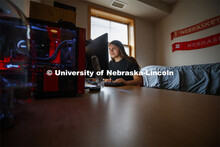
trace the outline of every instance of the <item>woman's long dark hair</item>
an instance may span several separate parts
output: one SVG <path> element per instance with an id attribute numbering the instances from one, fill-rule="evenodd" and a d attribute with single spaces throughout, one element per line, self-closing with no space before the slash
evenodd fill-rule
<path id="1" fill-rule="evenodd" d="M 134 64 L 138 66 L 139 70 L 140 68 L 140 67 L 138 63 L 135 58 L 131 57 L 129 57 L 126 53 L 123 45 L 120 41 L 116 40 L 114 40 L 109 43 L 115 45 L 119 48 L 119 50 L 121 57 Z M 112 57 L 111 61 L 115 62 L 115 61 Z"/>

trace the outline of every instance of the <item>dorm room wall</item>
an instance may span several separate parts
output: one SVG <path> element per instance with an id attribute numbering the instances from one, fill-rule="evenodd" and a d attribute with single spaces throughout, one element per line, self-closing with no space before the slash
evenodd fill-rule
<path id="1" fill-rule="evenodd" d="M 142 18 L 135 17 L 135 27 L 136 35 L 135 33 L 136 39 L 136 58 L 141 67 L 145 67 L 147 65 L 156 64 L 155 39 L 155 25 L 151 22 L 146 20 L 140 19 Z M 76 7 L 76 21 L 77 19 L 76 25 L 79 27 L 87 28 L 85 29 L 88 30 L 88 5 L 94 5 L 87 2 L 80 1 L 62 0 L 56 0 L 57 1 L 66 4 Z M 53 2 L 54 0 L 42 0 L 42 2 L 49 5 L 53 5 Z M 111 10 L 122 15 L 129 16 L 131 15 L 128 15 L 123 13 L 117 12 L 119 11 Z M 102 8 L 106 9 L 103 7 L 102 7 Z M 134 16 L 130 16 L 132 17 L 134 17 Z"/>
<path id="2" fill-rule="evenodd" d="M 29 15 L 30 5 L 30 1 L 34 1 L 39 3 L 43 0 L 9 0 L 16 5 L 20 10 L 22 10 L 26 17 L 30 16 Z"/>
<path id="3" fill-rule="evenodd" d="M 135 36 L 136 38 L 136 58 L 139 63 L 141 67 L 143 67 L 147 65 L 156 64 L 155 39 L 155 26 L 152 22 L 141 19 L 142 18 L 135 17 L 135 28 L 136 32 Z M 61 0 L 56 0 L 56 1 L 76 7 L 76 23 L 77 27 L 87 28 L 85 29 L 88 30 L 88 6 L 90 3 L 83 1 Z M 29 10 L 30 0 L 20 0 L 22 1 L 14 0 L 10 0 L 13 2 L 24 12 L 26 16 L 29 16 Z M 43 3 L 48 5 L 53 6 L 53 4 L 54 0 L 32 0 L 34 1 Z M 126 16 L 127 15 L 123 13 L 118 12 L 116 13 L 122 14 Z M 131 16 L 129 15 L 128 15 L 127 16 Z"/>
<path id="4" fill-rule="evenodd" d="M 181 42 L 193 40 L 202 38 L 210 36 L 215 34 L 220 33 L 220 25 L 198 32 L 180 37 L 175 38 L 171 41 L 170 33 L 176 30 L 188 27 L 214 17 L 220 15 L 220 0 L 178 0 L 173 6 L 171 14 L 156 23 L 156 59 L 158 65 L 173 66 L 199 64 L 211 63 L 220 62 L 220 57 L 219 59 L 220 51 L 220 45 L 218 45 L 206 48 L 196 50 L 184 51 L 180 51 L 172 52 L 172 44 L 176 42 Z"/>

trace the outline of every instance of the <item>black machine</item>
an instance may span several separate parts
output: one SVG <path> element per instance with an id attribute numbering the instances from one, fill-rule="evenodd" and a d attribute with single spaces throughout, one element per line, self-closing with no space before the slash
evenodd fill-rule
<path id="1" fill-rule="evenodd" d="M 105 34 L 93 40 L 86 46 L 86 36 L 85 29 L 78 28 L 73 24 L 62 22 L 54 23 L 32 19 L 29 19 L 30 31 L 30 52 L 27 48 L 27 42 L 24 38 L 24 36 L 15 36 L 14 33 L 24 32 L 23 35 L 27 30 L 27 28 L 17 25 L 17 19 L 7 20 L 0 20 L 4 21 L 3 26 L 5 31 L 11 36 L 8 44 L 11 45 L 11 50 L 9 50 L 0 56 L 0 63 L 1 75 L 5 74 L 12 79 L 16 81 L 21 78 L 30 81 L 33 85 L 32 90 L 36 98 L 64 96 L 72 96 L 84 93 L 85 85 L 85 77 L 80 75 L 76 76 L 69 75 L 63 76 L 54 75 L 57 70 L 64 71 L 82 71 L 87 70 L 94 71 L 91 59 L 92 55 L 98 58 L 101 70 L 104 70 L 103 78 L 108 78 L 105 71 L 108 70 L 108 35 Z M 22 77 L 25 72 L 29 74 L 28 79 Z M 2 45 L 1 53 L 4 49 Z M 24 64 L 24 61 L 29 64 L 30 65 Z M 29 67 L 24 69 L 27 65 Z"/>
<path id="2" fill-rule="evenodd" d="M 1 20 L 1 33 L 4 33 L 4 36 L 0 37 L 1 42 L 0 47 L 0 61 L 1 81 L 6 81 L 2 77 L 12 80 L 9 83 L 20 85 L 29 82 L 33 84 L 32 91 L 37 98 L 45 97 L 66 96 L 71 96 L 84 93 L 84 86 L 85 76 L 56 76 L 54 71 L 59 70 L 63 71 L 67 70 L 74 71 L 85 71 L 85 44 L 86 42 L 85 29 L 75 27 L 75 25 L 66 22 L 52 23 L 33 19 L 29 19 L 30 31 L 30 40 L 27 40 L 26 36 L 28 28 L 21 24 L 20 20 L 15 18 L 5 18 Z M 30 51 L 26 44 L 30 42 Z M 48 70 L 52 71 L 51 76 L 47 72 Z M 1 85 L 8 82 L 1 82 Z"/>
<path id="3" fill-rule="evenodd" d="M 88 41 L 86 49 L 86 70 L 93 71 L 94 71 L 94 65 L 92 65 L 92 57 L 95 56 L 98 58 L 100 68 L 102 69 L 100 70 L 104 70 L 103 78 L 108 78 L 106 72 L 108 69 L 108 61 L 109 63 L 108 56 L 108 34 L 106 33 L 93 40 Z M 94 74 L 92 78 L 96 77 L 95 76 L 95 74 Z"/>
<path id="4" fill-rule="evenodd" d="M 33 83 L 37 83 L 37 87 L 33 89 L 37 98 L 45 97 L 64 96 L 71 96 L 84 93 L 84 76 L 75 76 L 71 75 L 61 76 L 57 76 L 58 71 L 84 71 L 85 67 L 85 29 L 76 28 L 74 24 L 64 23 L 63 22 L 57 23 L 53 23 L 31 19 L 29 21 L 31 28 L 31 48 L 32 52 L 36 53 L 32 71 L 33 75 Z"/>
<path id="5" fill-rule="evenodd" d="M 124 86 L 125 84 L 124 83 L 120 83 L 108 82 L 104 82 L 104 86 L 117 87 Z"/>

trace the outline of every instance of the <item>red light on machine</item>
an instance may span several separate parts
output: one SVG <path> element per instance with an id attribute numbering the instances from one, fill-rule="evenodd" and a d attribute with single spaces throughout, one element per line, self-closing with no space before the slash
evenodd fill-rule
<path id="1" fill-rule="evenodd" d="M 51 27 L 47 27 L 48 35 L 49 33 L 50 43 L 50 47 L 49 56 L 52 56 L 54 53 L 59 44 L 60 44 L 61 40 L 61 35 L 60 28 Z M 53 63 L 60 64 L 60 51 L 59 51 L 56 58 L 54 58 L 56 59 L 51 62 Z"/>

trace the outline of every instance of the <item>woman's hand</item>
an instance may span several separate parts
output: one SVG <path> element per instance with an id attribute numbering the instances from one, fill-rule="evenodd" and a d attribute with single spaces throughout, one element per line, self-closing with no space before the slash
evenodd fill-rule
<path id="1" fill-rule="evenodd" d="M 132 85 L 139 86 L 137 85 L 141 86 L 142 84 L 142 76 L 139 76 L 135 75 L 133 76 L 134 80 L 131 80 L 127 81 L 121 78 L 119 78 L 112 82 L 119 83 L 124 83 L 126 85 Z"/>
<path id="2" fill-rule="evenodd" d="M 117 83 L 124 83 L 126 86 L 128 84 L 127 81 L 122 78 L 119 78 L 114 81 L 112 82 Z"/>
<path id="3" fill-rule="evenodd" d="M 112 82 L 112 79 L 104 79 L 104 82 Z"/>

